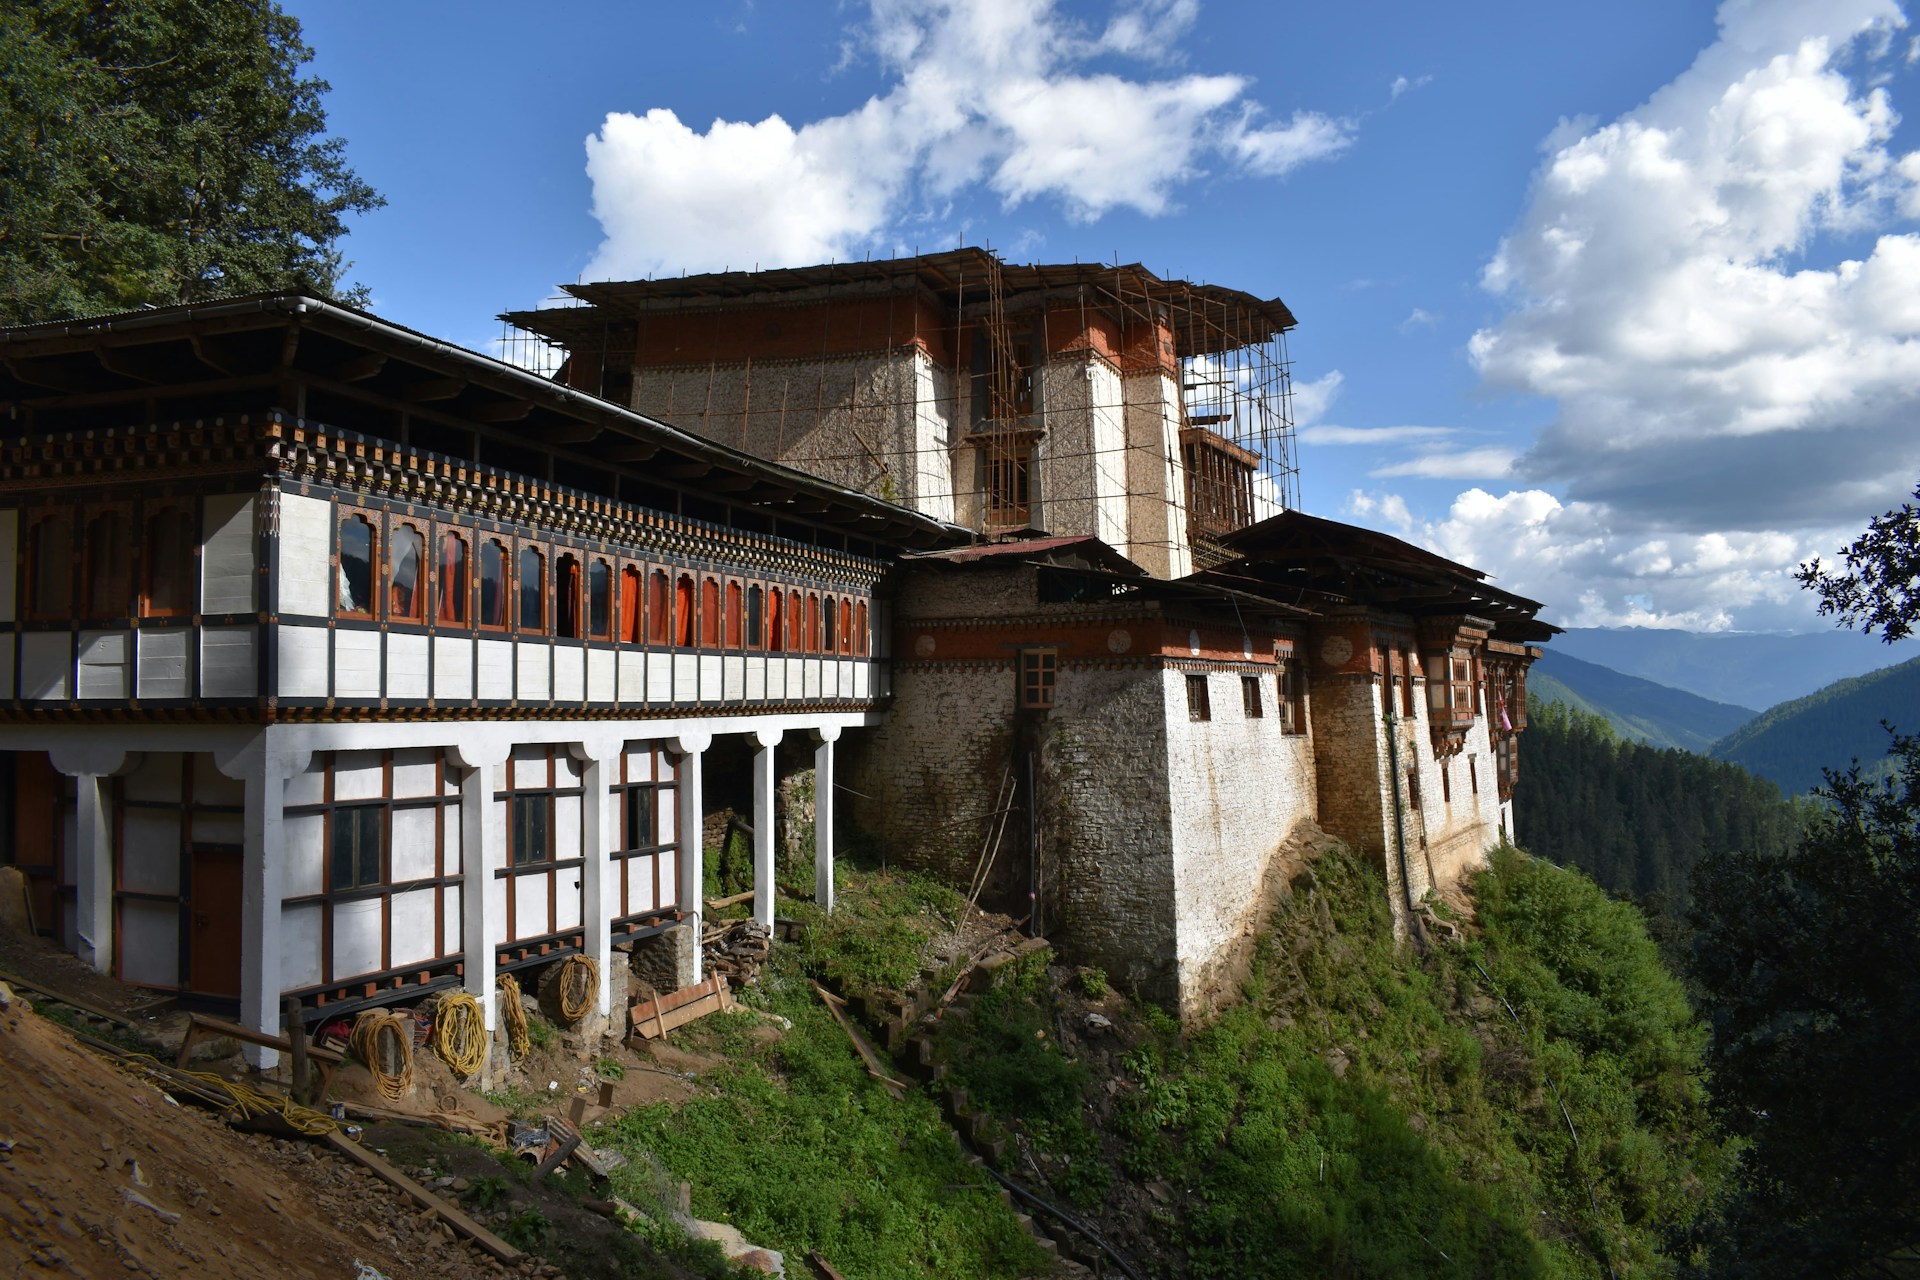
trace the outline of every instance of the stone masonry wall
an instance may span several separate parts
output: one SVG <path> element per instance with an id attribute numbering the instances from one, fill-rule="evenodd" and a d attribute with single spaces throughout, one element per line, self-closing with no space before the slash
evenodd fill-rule
<path id="1" fill-rule="evenodd" d="M 1312 739 L 1307 735 L 1285 735 L 1275 701 L 1276 687 L 1271 671 L 1255 675 L 1262 699 L 1261 716 L 1246 715 L 1241 672 L 1197 667 L 1166 670 L 1161 677 L 1166 701 L 1176 915 L 1179 1004 L 1182 1017 L 1202 1015 L 1223 978 L 1245 963 L 1265 900 L 1263 892 L 1273 860 L 1295 828 L 1316 816 L 1316 774 Z M 1206 671 L 1212 719 L 1192 722 L 1186 714 L 1186 677 Z"/>

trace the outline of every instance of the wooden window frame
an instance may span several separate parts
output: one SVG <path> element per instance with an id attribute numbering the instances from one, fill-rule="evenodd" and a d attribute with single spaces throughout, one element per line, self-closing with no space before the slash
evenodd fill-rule
<path id="1" fill-rule="evenodd" d="M 788 639 L 787 653 L 802 654 L 807 652 L 806 644 L 805 605 L 806 595 L 799 590 L 789 590 Z"/>
<path id="2" fill-rule="evenodd" d="M 646 594 L 644 632 L 646 644 L 657 647 L 668 647 L 673 635 L 671 608 L 673 596 L 673 577 L 664 566 L 652 566 L 644 572 Z"/>
<path id="3" fill-rule="evenodd" d="M 141 618 L 172 618 L 193 616 L 198 595 L 198 561 L 201 542 L 198 503 L 181 499 L 166 499 L 147 504 L 142 513 L 139 592 L 138 607 Z M 163 607 L 157 603 L 160 593 L 156 591 L 155 572 L 160 548 L 167 532 L 159 524 L 165 519 L 172 519 L 172 531 L 184 533 L 181 595 L 186 603 L 181 608 Z"/>
<path id="4" fill-rule="evenodd" d="M 584 615 L 587 640 L 601 642 L 611 642 L 617 618 L 616 573 L 613 562 L 605 556 L 589 555 L 584 568 Z M 596 594 L 594 582 L 596 568 L 600 571 L 603 581 L 598 595 L 599 603 L 600 625 L 595 627 L 595 608 Z"/>
<path id="5" fill-rule="evenodd" d="M 768 632 L 766 602 L 768 593 L 761 583 L 750 583 L 746 586 L 744 607 L 745 645 L 749 651 L 763 651 Z"/>
<path id="6" fill-rule="evenodd" d="M 697 605 L 698 591 L 693 573 L 688 569 L 675 574 L 673 585 L 672 614 L 672 647 L 680 649 L 692 649 L 697 636 Z"/>
<path id="7" fill-rule="evenodd" d="M 722 643 L 727 650 L 738 650 L 744 647 L 744 615 L 745 603 L 743 586 L 738 580 L 729 578 L 722 587 L 723 599 L 723 610 Z"/>
<path id="8" fill-rule="evenodd" d="M 548 578 L 551 574 L 551 551 L 545 544 L 517 538 L 514 543 L 512 623 L 514 634 L 525 636 L 545 636 L 549 634 L 551 607 Z M 536 568 L 536 581 L 530 592 L 525 580 L 526 559 L 529 554 L 533 555 Z M 536 603 L 540 613 L 539 622 L 532 627 L 526 624 L 527 606 L 530 601 Z"/>
<path id="9" fill-rule="evenodd" d="M 331 562 L 334 578 L 330 585 L 334 604 L 334 617 L 371 621 L 377 619 L 380 600 L 384 593 L 382 514 L 371 509 L 344 504 L 336 504 L 334 526 L 334 552 Z M 369 541 L 367 560 L 367 600 L 365 609 L 346 608 L 341 601 L 341 591 L 347 584 L 345 562 L 345 530 L 353 521 L 365 525 Z"/>
<path id="10" fill-rule="evenodd" d="M 132 544 L 134 517 L 131 502 L 89 504 L 86 508 L 84 531 L 81 541 L 79 597 L 76 603 L 76 615 L 85 618 L 117 621 L 134 616 L 134 573 Z M 104 611 L 95 607 L 96 581 L 96 561 L 95 530 L 100 521 L 117 519 L 119 527 L 118 545 L 108 549 L 109 564 L 118 567 L 110 570 L 118 575 L 116 600 Z"/>
<path id="11" fill-rule="evenodd" d="M 621 560 L 618 567 L 617 592 L 616 643 L 637 646 L 645 644 L 645 593 L 646 571 L 640 563 L 632 560 Z"/>
<path id="12" fill-rule="evenodd" d="M 431 545 L 426 522 L 403 516 L 393 518 L 387 531 L 382 580 L 382 598 L 386 620 L 423 626 L 427 621 L 428 590 L 430 578 L 427 559 Z M 413 608 L 406 613 L 396 609 L 395 552 L 404 532 L 418 539 L 412 591 Z"/>
<path id="13" fill-rule="evenodd" d="M 864 600 L 857 602 L 855 609 L 854 652 L 857 657 L 866 657 L 870 655 L 871 643 L 869 632 L 870 614 L 868 603 Z"/>
<path id="14" fill-rule="evenodd" d="M 1243 699 L 1243 714 L 1248 720 L 1264 719 L 1264 704 L 1261 678 L 1255 675 L 1243 675 L 1241 680 Z"/>
<path id="15" fill-rule="evenodd" d="M 476 631 L 506 634 L 512 632 L 517 603 L 514 581 L 516 557 L 513 539 L 505 534 L 482 532 L 476 536 L 473 579 L 475 594 L 474 623 Z M 497 621 L 488 621 L 485 608 L 485 565 L 489 548 L 498 549 L 500 569 L 498 585 L 499 603 L 496 613 Z"/>
<path id="16" fill-rule="evenodd" d="M 462 528 L 436 523 L 431 549 L 432 581 L 430 622 L 436 626 L 467 630 L 475 616 L 475 565 L 471 534 Z M 445 549 L 450 542 L 460 548 L 459 564 L 452 571 L 457 581 L 450 587 L 446 580 L 449 570 Z M 446 617 L 448 603 L 454 604 L 455 616 Z"/>
<path id="17" fill-rule="evenodd" d="M 551 625 L 554 639 L 580 640 L 585 638 L 584 565 L 579 552 L 575 549 L 555 546 L 551 571 L 552 593 Z"/>
<path id="18" fill-rule="evenodd" d="M 702 649 L 720 649 L 722 637 L 721 596 L 720 579 L 714 575 L 702 573 L 699 580 L 698 597 L 698 647 Z"/>
<path id="19" fill-rule="evenodd" d="M 767 591 L 766 618 L 766 650 L 770 653 L 784 653 L 786 649 L 786 625 L 787 613 L 785 589 L 774 583 Z"/>
<path id="20" fill-rule="evenodd" d="M 1208 674 L 1204 672 L 1188 672 L 1185 678 L 1189 718 L 1190 722 L 1203 722 L 1212 720 Z"/>
<path id="21" fill-rule="evenodd" d="M 630 779 L 631 756 L 640 752 L 622 751 L 619 780 L 613 786 L 619 802 L 618 829 L 620 847 L 610 854 L 610 859 L 617 868 L 617 900 L 619 907 L 613 918 L 614 928 L 664 909 L 662 894 L 663 869 L 675 854 L 677 842 L 659 840 L 661 815 L 677 808 L 678 776 L 670 781 L 659 780 L 666 752 L 657 746 L 644 748 L 652 755 L 651 778 Z M 631 897 L 632 865 L 640 858 L 652 858 L 653 881 L 651 897 L 654 907 L 640 911 L 626 910 Z M 630 807 L 640 793 L 648 797 L 654 842 L 633 844 L 626 839 L 632 824 Z"/>
<path id="22" fill-rule="evenodd" d="M 75 613 L 79 574 L 75 562 L 76 539 L 74 513 L 68 508 L 41 508 L 22 522 L 23 568 L 23 605 L 19 615 L 29 620 L 52 621 L 71 621 Z M 56 523 L 64 528 L 66 538 L 65 555 L 55 554 L 51 557 L 66 580 L 66 599 L 64 608 L 50 608 L 45 598 L 44 582 L 50 577 L 43 562 L 40 530 Z"/>
<path id="23" fill-rule="evenodd" d="M 1023 710 L 1051 710 L 1055 704 L 1058 674 L 1058 649 L 1051 647 L 1031 647 L 1018 650 L 1017 673 L 1017 705 Z"/>

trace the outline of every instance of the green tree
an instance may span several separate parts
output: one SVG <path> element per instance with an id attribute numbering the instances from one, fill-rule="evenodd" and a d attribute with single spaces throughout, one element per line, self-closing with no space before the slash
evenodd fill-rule
<path id="1" fill-rule="evenodd" d="M 0 7 L 0 322 L 18 323 L 262 290 L 302 290 L 335 297 L 345 267 L 338 249 L 347 216 L 384 203 L 346 164 L 343 140 L 325 136 L 324 81 L 299 74 L 311 55 L 296 20 L 267 0 L 32 0 Z"/>
<path id="2" fill-rule="evenodd" d="M 1866 531 L 1842 552 L 1846 572 L 1824 572 L 1818 558 L 1798 568 L 1797 581 L 1820 595 L 1819 613 L 1837 618 L 1840 625 L 1873 633 L 1877 627 L 1888 644 L 1909 635 L 1920 616 L 1920 513 L 1911 502 L 1903 505 L 1871 519 Z M 1920 484 L 1916 484 L 1914 496 L 1920 500 Z"/>

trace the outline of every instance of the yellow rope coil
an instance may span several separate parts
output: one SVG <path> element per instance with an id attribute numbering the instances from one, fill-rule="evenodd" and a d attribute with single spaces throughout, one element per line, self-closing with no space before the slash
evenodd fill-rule
<path id="1" fill-rule="evenodd" d="M 190 1071 L 167 1066 L 148 1054 L 131 1053 L 117 1059 L 117 1064 L 130 1072 L 142 1073 L 163 1086 L 170 1080 L 186 1077 L 208 1093 L 227 1097 L 236 1116 L 243 1119 L 278 1112 L 293 1129 L 304 1134 L 317 1137 L 341 1127 L 330 1116 L 294 1102 L 290 1097 L 268 1094 L 237 1081 L 230 1081 L 215 1073 Z"/>
<path id="2" fill-rule="evenodd" d="M 367 1066 L 383 1097 L 390 1101 L 399 1101 L 410 1092 L 413 1081 L 413 1052 L 411 1019 L 387 1010 L 369 1009 L 358 1015 L 350 1034 L 350 1043 L 354 1052 Z"/>
<path id="3" fill-rule="evenodd" d="M 516 979 L 511 974 L 500 974 L 497 979 L 501 1010 L 505 1023 L 510 1056 L 516 1061 L 524 1058 L 530 1050 L 530 1043 L 526 1013 L 521 1001 L 520 989 Z"/>
<path id="4" fill-rule="evenodd" d="M 599 968 L 595 958 L 582 954 L 570 955 L 563 963 L 559 979 L 559 1002 L 563 1019 L 570 1025 L 577 1023 L 594 1008 L 599 986 Z"/>
<path id="5" fill-rule="evenodd" d="M 433 1041 L 435 1051 L 459 1076 L 466 1077 L 476 1073 L 485 1065 L 490 1045 L 481 1005 L 473 996 L 464 992 L 447 992 L 440 997 L 436 1011 Z"/>

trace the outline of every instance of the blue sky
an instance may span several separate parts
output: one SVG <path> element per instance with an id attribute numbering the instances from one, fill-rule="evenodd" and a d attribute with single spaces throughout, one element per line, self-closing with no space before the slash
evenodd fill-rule
<path id="1" fill-rule="evenodd" d="M 383 316 L 483 350 L 500 335 L 496 312 L 535 304 L 562 281 L 804 262 L 988 243 L 1015 261 L 1120 260 L 1285 300 L 1301 321 L 1292 341 L 1306 509 L 1383 528 L 1485 568 L 1568 624 L 1808 630 L 1822 625 L 1788 576 L 1796 562 L 1835 549 L 1920 480 L 1920 129 L 1899 117 L 1920 102 L 1920 43 L 1890 0 L 1436 6 L 990 0 L 527 6 L 305 0 L 285 6 L 301 20 L 352 163 L 390 202 L 357 222 L 345 249 Z"/>

